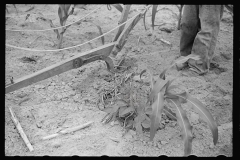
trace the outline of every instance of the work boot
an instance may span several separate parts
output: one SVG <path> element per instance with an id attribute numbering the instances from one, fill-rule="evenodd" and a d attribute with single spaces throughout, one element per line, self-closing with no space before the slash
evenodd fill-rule
<path id="1" fill-rule="evenodd" d="M 191 70 L 199 74 L 200 75 L 207 73 L 209 70 L 208 60 L 207 62 L 203 62 L 202 60 L 197 60 L 197 61 L 193 59 L 189 59 L 188 61 L 184 63 L 176 64 L 176 67 L 178 71 L 181 70 L 186 67 L 189 66 L 190 70 Z"/>
<path id="2" fill-rule="evenodd" d="M 209 67 L 208 62 L 204 62 L 201 60 L 196 60 L 198 61 L 191 59 L 188 60 L 188 66 L 191 68 L 189 69 L 199 74 L 200 75 L 207 73 L 208 73 L 209 69 Z"/>

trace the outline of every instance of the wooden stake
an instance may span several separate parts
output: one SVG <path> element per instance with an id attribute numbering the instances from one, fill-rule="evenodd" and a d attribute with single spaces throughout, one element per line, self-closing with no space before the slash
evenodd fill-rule
<path id="1" fill-rule="evenodd" d="M 11 118 L 16 126 L 18 130 L 18 131 L 23 139 L 28 148 L 29 148 L 30 152 L 33 151 L 33 148 L 27 137 L 24 132 L 15 114 L 9 106 L 9 109 L 11 114 Z"/>
<path id="2" fill-rule="evenodd" d="M 53 138 L 58 136 L 61 135 L 73 132 L 78 130 L 81 129 L 85 128 L 89 126 L 93 123 L 93 121 L 89 121 L 91 122 L 88 122 L 82 125 L 70 128 L 68 128 L 59 132 L 60 133 L 56 133 L 42 138 L 44 140 Z"/>

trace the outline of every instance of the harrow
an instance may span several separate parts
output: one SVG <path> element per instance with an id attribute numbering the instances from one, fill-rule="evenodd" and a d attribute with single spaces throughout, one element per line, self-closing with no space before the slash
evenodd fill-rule
<path id="1" fill-rule="evenodd" d="M 139 13 L 132 18 L 131 19 L 127 25 L 125 26 L 124 22 L 126 22 L 130 9 L 131 5 L 125 5 L 122 12 L 122 15 L 119 22 L 119 26 L 120 26 L 117 33 L 113 39 L 111 43 L 103 45 L 99 47 L 76 55 L 63 61 L 43 69 L 38 71 L 34 73 L 23 77 L 16 80 L 11 80 L 11 83 L 6 85 L 5 90 L 5 94 L 9 93 L 28 86 L 38 82 L 60 74 L 66 72 L 70 70 L 75 69 L 87 64 L 98 60 L 102 60 L 106 62 L 107 67 L 108 71 L 112 72 L 116 72 L 116 68 L 111 57 L 115 57 L 119 51 L 121 51 L 127 40 L 127 38 L 130 32 L 143 16 L 145 11 L 151 6 L 147 6 L 143 12 Z"/>

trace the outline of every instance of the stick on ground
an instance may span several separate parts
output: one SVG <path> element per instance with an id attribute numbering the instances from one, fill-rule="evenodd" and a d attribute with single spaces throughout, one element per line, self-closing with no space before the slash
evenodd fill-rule
<path id="1" fill-rule="evenodd" d="M 81 129 L 85 128 L 89 126 L 94 122 L 92 121 L 86 123 L 85 124 L 70 128 L 68 128 L 59 132 L 60 133 L 56 133 L 42 138 L 44 140 L 53 138 L 58 136 L 61 135 L 73 132 L 78 130 Z"/>
<path id="2" fill-rule="evenodd" d="M 11 118 L 16 126 L 18 130 L 18 131 L 23 139 L 28 148 L 29 148 L 30 152 L 33 151 L 33 148 L 27 137 L 24 132 L 15 114 L 9 106 L 9 109 L 11 114 Z"/>

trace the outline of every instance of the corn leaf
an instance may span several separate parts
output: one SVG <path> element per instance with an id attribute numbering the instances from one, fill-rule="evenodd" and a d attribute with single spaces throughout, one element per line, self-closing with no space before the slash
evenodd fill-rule
<path id="1" fill-rule="evenodd" d="M 114 6 L 118 11 L 122 12 L 123 11 L 123 7 L 119 4 L 112 4 L 112 6 Z"/>
<path id="2" fill-rule="evenodd" d="M 150 117 L 145 114 L 145 119 L 148 119 L 146 120 L 151 121 L 151 119 L 149 118 Z"/>
<path id="3" fill-rule="evenodd" d="M 153 75 L 150 73 L 151 84 L 150 85 L 151 89 L 153 89 L 154 82 Z"/>
<path id="4" fill-rule="evenodd" d="M 68 16 L 73 14 L 74 12 L 75 4 L 72 8 L 72 9 L 68 14 Z"/>
<path id="5" fill-rule="evenodd" d="M 116 117 L 119 112 L 120 107 L 121 107 L 123 106 L 116 105 L 110 108 L 105 110 L 104 108 L 105 113 L 106 112 L 110 114 L 106 117 L 104 117 L 102 121 L 105 123 L 103 124 L 106 124 L 112 121 L 115 121 Z M 107 119 L 109 120 L 106 120 Z"/>
<path id="6" fill-rule="evenodd" d="M 167 70 L 167 69 L 168 68 L 164 69 L 161 73 L 159 77 L 164 80 L 165 80 L 165 74 Z"/>
<path id="7" fill-rule="evenodd" d="M 171 84 L 176 78 L 172 78 L 174 79 L 169 80 L 169 82 L 166 86 L 166 90 L 168 91 L 170 89 L 168 89 Z"/>
<path id="8" fill-rule="evenodd" d="M 98 29 L 101 37 L 102 34 L 103 35 L 103 34 L 102 30 L 100 26 L 94 23 L 91 24 L 95 25 Z M 103 46 L 105 42 L 104 36 L 103 36 L 102 36 L 101 39 Z"/>
<path id="9" fill-rule="evenodd" d="M 173 120 L 177 120 L 176 113 L 173 112 L 168 108 L 164 106 L 164 109 L 163 110 L 166 115 L 171 119 Z"/>
<path id="10" fill-rule="evenodd" d="M 199 101 L 198 99 L 194 98 L 187 93 L 186 96 L 187 101 L 191 103 L 194 107 L 192 108 L 197 111 L 204 120 L 206 121 L 210 128 L 212 133 L 213 138 L 213 142 L 215 146 L 218 140 L 218 130 L 216 121 L 215 121 L 210 113 L 204 105 L 204 104 Z M 182 95 L 178 95 L 179 97 L 184 98 Z"/>
<path id="11" fill-rule="evenodd" d="M 146 25 L 146 13 L 148 9 L 147 8 L 143 15 L 143 21 L 145 30 L 147 30 Z"/>
<path id="12" fill-rule="evenodd" d="M 170 110 L 170 109 L 165 106 L 164 105 L 163 111 L 170 119 L 177 120 L 176 115 L 175 113 Z M 145 112 L 146 115 L 151 115 L 152 113 L 152 108 L 147 108 Z"/>
<path id="13" fill-rule="evenodd" d="M 178 85 L 171 85 L 169 86 L 168 84 L 167 89 L 167 91 L 169 91 L 176 88 L 179 89 L 181 88 L 178 88 Z"/>
<path id="14" fill-rule="evenodd" d="M 165 75 L 166 71 L 170 68 L 167 68 L 163 70 L 159 77 L 164 80 L 165 80 Z M 174 78 L 170 80 L 166 83 L 166 90 L 168 90 L 169 85 L 177 78 Z"/>
<path id="15" fill-rule="evenodd" d="M 164 80 L 159 77 L 158 77 L 157 81 L 155 83 L 152 88 L 152 90 L 149 95 L 149 100 L 151 103 L 154 102 L 157 97 L 157 96 L 161 89 L 165 86 L 168 81 L 169 80 Z"/>
<path id="16" fill-rule="evenodd" d="M 186 97 L 187 97 L 187 93 L 185 91 L 181 93 L 177 94 L 173 94 L 167 91 L 165 95 L 166 98 L 175 99 L 179 100 L 181 103 L 186 103 L 187 102 Z"/>
<path id="17" fill-rule="evenodd" d="M 115 121 L 119 110 L 119 107 L 117 111 L 112 113 L 112 117 L 109 122 L 114 121 Z"/>
<path id="18" fill-rule="evenodd" d="M 184 110 L 182 109 L 181 104 L 178 99 L 167 99 L 168 102 L 173 103 L 176 108 L 176 111 L 177 121 L 179 125 L 182 129 L 182 135 L 184 142 L 184 156 L 187 156 L 191 154 L 192 146 L 192 137 L 193 139 L 192 132 L 192 126 L 191 126 Z"/>
<path id="19" fill-rule="evenodd" d="M 54 27 L 53 23 L 51 19 L 47 19 L 46 17 L 46 19 L 44 18 L 50 25 L 51 28 L 55 28 L 55 25 Z M 54 31 L 57 35 L 57 39 L 61 38 L 60 37 L 59 33 L 57 29 L 54 29 Z"/>
<path id="20" fill-rule="evenodd" d="M 158 5 L 153 5 L 152 12 L 152 28 L 154 31 L 154 25 L 155 17 L 157 10 Z"/>
<path id="21" fill-rule="evenodd" d="M 164 103 L 164 95 L 162 90 L 161 92 L 157 94 L 157 98 L 152 105 L 152 109 L 153 113 L 151 115 L 150 119 L 151 119 L 150 136 L 150 141 L 152 141 L 155 135 L 156 131 L 159 126 L 161 119 L 161 114 L 163 109 Z"/>
<path id="22" fill-rule="evenodd" d="M 148 70 L 144 69 L 140 74 L 140 80 L 142 75 L 143 74 Z"/>
<path id="23" fill-rule="evenodd" d="M 102 30 L 100 26 L 96 25 L 99 31 L 100 35 L 100 36 L 104 34 L 103 33 Z M 101 37 L 101 38 L 103 46 L 105 42 L 104 37 L 104 36 Z"/>
<path id="24" fill-rule="evenodd" d="M 68 12 L 71 5 L 67 4 L 62 4 L 64 5 L 59 5 L 58 12 L 59 17 L 61 26 L 64 26 L 66 22 L 69 15 L 73 13 L 74 7 L 72 10 L 68 15 Z M 61 32 L 58 34 L 60 34 L 58 46 L 57 48 L 61 48 L 62 41 L 63 39 L 63 35 L 67 28 L 71 26 L 69 24 L 69 26 L 62 28 Z"/>
<path id="25" fill-rule="evenodd" d="M 68 17 L 69 16 L 68 11 L 71 5 L 59 5 L 58 11 L 59 19 L 60 17 L 60 22 L 61 26 L 65 25 L 65 23 Z"/>

